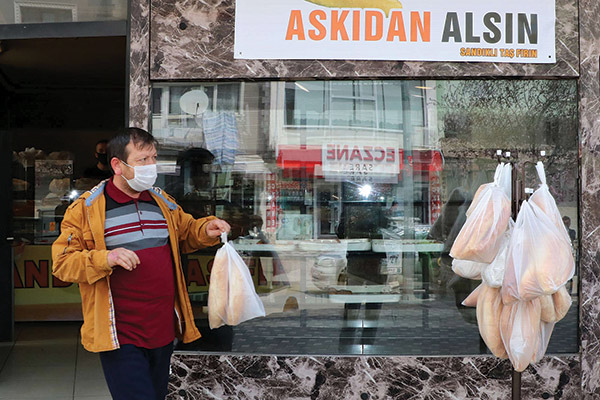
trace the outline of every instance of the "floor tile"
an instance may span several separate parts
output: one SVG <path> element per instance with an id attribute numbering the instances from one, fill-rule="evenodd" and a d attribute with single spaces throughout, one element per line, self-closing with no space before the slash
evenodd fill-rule
<path id="1" fill-rule="evenodd" d="M 0 344 L 0 371 L 1 371 L 13 347 L 13 343 L 11 342 L 3 342 L 1 343 Z"/>
<path id="2" fill-rule="evenodd" d="M 73 383 L 75 379 L 75 364 L 65 365 L 35 366 L 12 363 L 6 366 L 0 373 L 0 385 L 1 385 L 14 380 L 29 380 L 33 382 L 39 380 L 48 381 L 46 380 L 66 381 L 71 380 Z"/>
<path id="3" fill-rule="evenodd" d="M 0 386 L 0 399 L 5 400 L 20 400 L 24 399 L 31 400 L 65 398 L 72 398 L 73 394 L 73 378 L 61 380 L 51 379 L 52 380 L 30 379 L 14 379 L 7 382 L 3 382 Z"/>
<path id="4" fill-rule="evenodd" d="M 75 386 L 74 393 L 75 397 L 82 396 L 110 396 L 109 390 L 103 376 L 101 379 L 77 379 L 75 382 Z"/>

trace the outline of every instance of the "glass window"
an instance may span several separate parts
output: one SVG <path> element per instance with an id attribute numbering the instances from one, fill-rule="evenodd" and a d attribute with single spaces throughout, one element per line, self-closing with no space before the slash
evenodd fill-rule
<path id="1" fill-rule="evenodd" d="M 156 84 L 153 93 L 152 131 L 160 142 L 160 157 L 177 165 L 169 175 L 161 175 L 159 185 L 175 197 L 183 208 L 197 217 L 215 214 L 232 224 L 231 241 L 247 263 L 268 317 L 210 331 L 207 322 L 207 294 L 215 248 L 188 255 L 184 261 L 191 298 L 204 339 L 180 348 L 248 353 L 290 354 L 454 355 L 486 353 L 477 328 L 475 310 L 460 304 L 480 282 L 459 277 L 452 270 L 449 252 L 478 186 L 493 180 L 497 149 L 511 152 L 526 187 L 538 187 L 533 164 L 543 149 L 549 185 L 563 215 L 569 217 L 575 249 L 578 237 L 577 182 L 578 173 L 577 100 L 576 80 L 455 80 L 449 81 L 361 80 L 353 81 L 324 81 Z M 564 321 L 556 325 L 548 352 L 577 352 L 577 306 L 573 306 Z M 577 304 L 576 284 L 567 286 Z"/>
<path id="2" fill-rule="evenodd" d="M 0 24 L 29 23 L 52 23 L 73 22 L 96 21 L 127 20 L 127 2 L 123 0 L 92 0 L 88 1 L 76 0 L 61 1 L 59 3 L 41 0 L 18 0 L 13 2 L 7 1 L 0 2 Z"/>

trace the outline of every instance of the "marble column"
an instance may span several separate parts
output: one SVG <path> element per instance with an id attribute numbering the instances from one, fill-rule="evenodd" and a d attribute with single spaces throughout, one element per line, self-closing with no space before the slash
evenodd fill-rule
<path id="1" fill-rule="evenodd" d="M 581 201 L 580 205 L 581 217 L 581 260 L 580 264 L 581 276 L 580 318 L 581 346 L 582 388 L 585 399 L 600 399 L 600 235 L 600 199 L 598 195 L 600 188 L 600 176 L 595 172 L 600 171 L 600 88 L 599 84 L 600 28 L 598 21 L 600 17 L 600 3 L 595 0 L 579 0 L 580 16 L 580 47 L 581 73 L 579 81 L 580 102 L 579 111 L 581 142 Z"/>
<path id="2" fill-rule="evenodd" d="M 128 64 L 129 68 L 128 87 L 128 103 L 129 107 L 128 118 L 128 125 L 145 129 L 149 129 L 150 104 L 150 93 L 151 89 L 150 82 L 149 64 L 150 56 L 150 4 L 148 0 L 130 0 L 129 48 L 129 55 Z"/>

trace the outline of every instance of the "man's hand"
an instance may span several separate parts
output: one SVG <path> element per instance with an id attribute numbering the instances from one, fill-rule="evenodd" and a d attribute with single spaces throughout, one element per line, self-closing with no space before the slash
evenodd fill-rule
<path id="1" fill-rule="evenodd" d="M 111 268 L 116 266 L 120 266 L 125 269 L 131 271 L 137 267 L 140 263 L 139 258 L 136 253 L 130 250 L 123 248 L 117 248 L 108 252 L 108 264 Z"/>
<path id="2" fill-rule="evenodd" d="M 205 228 L 206 232 L 209 237 L 213 238 L 217 237 L 221 235 L 221 233 L 225 232 L 229 233 L 231 228 L 229 224 L 225 221 L 220 219 L 213 219 L 207 223 Z"/>

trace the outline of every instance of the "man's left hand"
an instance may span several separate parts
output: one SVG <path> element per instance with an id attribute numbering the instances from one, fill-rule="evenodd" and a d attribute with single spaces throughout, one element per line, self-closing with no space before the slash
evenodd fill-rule
<path id="1" fill-rule="evenodd" d="M 209 237 L 214 238 L 220 236 L 224 232 L 229 233 L 231 229 L 230 225 L 226 221 L 219 219 L 213 219 L 207 223 L 206 228 L 206 232 Z"/>

